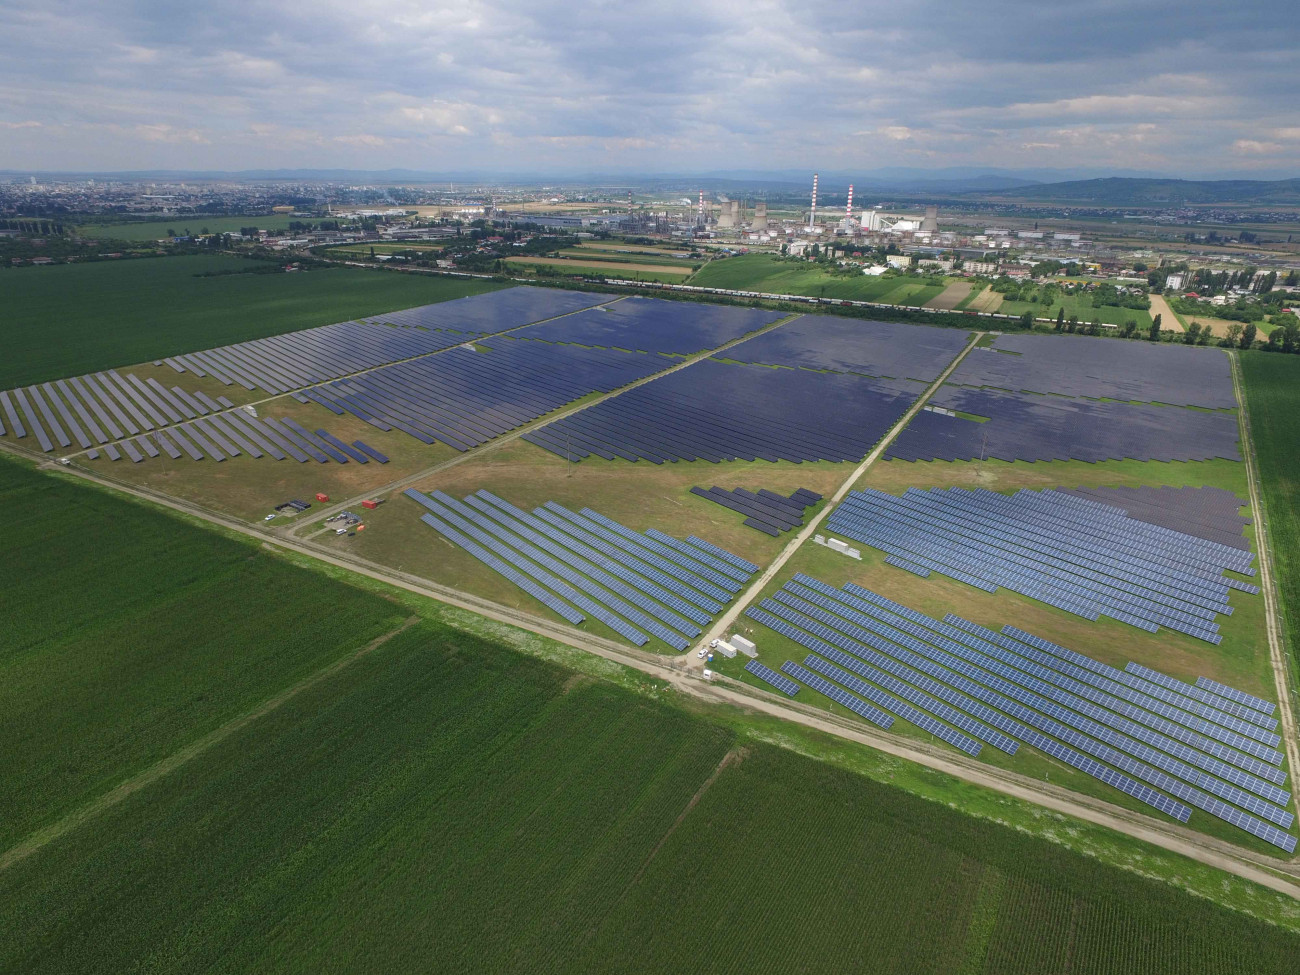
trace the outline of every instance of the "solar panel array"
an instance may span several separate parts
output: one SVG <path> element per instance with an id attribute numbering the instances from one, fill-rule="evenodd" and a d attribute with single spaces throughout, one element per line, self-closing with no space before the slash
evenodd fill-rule
<path id="1" fill-rule="evenodd" d="M 1003 587 L 1091 620 L 1103 615 L 1154 633 L 1162 626 L 1218 645 L 1218 616 L 1233 613 L 1227 597 L 1231 588 L 1256 594 L 1259 587 L 1223 573 L 1254 574 L 1252 553 L 1130 518 L 1123 510 L 1056 491 L 1020 491 L 1008 497 L 987 490 L 910 489 L 900 497 L 871 489 L 851 493 L 829 518 L 828 528 L 900 559 L 991 592 Z"/>
<path id="2" fill-rule="evenodd" d="M 974 756 L 985 743 L 1012 755 L 1025 743 L 1185 823 L 1194 810 L 1204 811 L 1290 853 L 1295 851 L 1294 820 L 1279 750 L 1273 704 L 1204 678 L 1191 685 L 1135 664 L 1122 671 L 1008 625 L 998 632 L 950 615 L 938 621 L 854 584 L 838 589 L 801 573 L 772 596 L 745 611 L 750 618 L 810 651 L 802 663 L 787 661 L 781 671 L 885 728 L 896 716 Z"/>
<path id="3" fill-rule="evenodd" d="M 834 316 L 806 315 L 762 335 L 754 337 L 727 351 L 728 358 L 747 363 L 777 365 L 933 382 L 969 341 L 969 332 L 928 326 L 849 319 Z"/>
<path id="4" fill-rule="evenodd" d="M 648 352 L 683 355 L 715 348 L 783 318 L 785 313 L 749 308 L 710 305 L 650 298 L 631 297 L 607 306 L 586 311 L 555 321 L 529 326 L 513 334 L 519 338 Z"/>
<path id="5" fill-rule="evenodd" d="M 804 489 L 798 489 L 786 497 L 764 489 L 754 492 L 738 488 L 729 491 L 716 486 L 707 489 L 697 486 L 690 489 L 691 493 L 745 515 L 743 524 L 774 537 L 779 537 L 781 533 L 802 525 L 805 509 L 820 502 L 822 495 Z"/>
<path id="6" fill-rule="evenodd" d="M 225 385 L 237 384 L 276 395 L 367 369 L 450 348 L 484 335 L 514 328 L 609 301 L 614 296 L 525 287 L 508 289 L 389 313 L 361 321 L 344 322 L 165 359 L 174 369 L 212 376 Z"/>
<path id="7" fill-rule="evenodd" d="M 992 459 L 1005 461 L 1078 460 L 1089 462 L 1124 459 L 1147 461 L 1195 461 L 1219 458 L 1240 461 L 1238 419 L 1232 414 L 991 390 L 944 384 L 927 404 L 950 413 L 921 410 L 889 447 L 887 458 L 910 461 Z M 988 419 L 984 422 L 953 415 L 955 411 Z"/>
<path id="8" fill-rule="evenodd" d="M 1108 340 L 1068 335 L 1005 334 L 997 336 L 992 349 L 974 351 L 955 369 L 952 380 L 955 384 L 1124 401 L 1201 407 L 1207 409 L 1231 409 L 1237 407 L 1228 357 L 1221 350 L 1188 346 Z"/>
<path id="9" fill-rule="evenodd" d="M 291 392 L 300 402 L 319 401 L 338 414 L 352 412 L 381 429 L 401 429 L 430 443 L 440 439 L 463 449 L 501 431 L 502 413 L 530 420 L 586 392 L 609 389 L 669 366 L 669 360 L 594 350 L 556 350 L 534 344 L 482 343 L 496 355 L 456 348 L 446 365 L 407 360 L 454 347 L 481 336 L 589 307 L 613 297 L 547 289 L 517 288 L 396 312 L 362 322 L 346 322 L 159 360 L 177 371 L 272 394 Z M 230 412 L 231 400 L 110 371 L 0 393 L 0 435 L 34 438 L 43 452 L 76 447 L 117 460 L 123 452 L 134 461 L 160 455 L 220 459 L 240 455 L 386 462 L 386 458 L 358 443 L 344 444 L 324 431 L 285 431 L 285 423 Z M 505 373 L 517 373 L 536 395 L 509 394 L 522 381 Z M 362 370 L 372 370 L 354 378 L 355 385 L 328 382 Z M 427 380 L 431 387 L 422 393 L 407 386 Z M 499 388 L 497 396 L 483 390 L 484 384 Z"/>
<path id="10" fill-rule="evenodd" d="M 345 444 L 324 430 L 306 431 L 290 420 L 258 419 L 241 410 L 229 410 L 230 403 L 212 399 L 201 391 L 190 393 L 178 386 L 167 388 L 153 378 L 142 381 L 137 376 L 110 371 L 0 393 L 0 411 L 8 421 L 7 432 L 17 438 L 34 437 L 45 453 L 60 448 L 82 448 L 92 460 L 102 455 L 115 462 L 124 456 L 136 464 L 153 457 L 223 460 L 243 454 L 253 457 L 291 458 L 298 461 L 386 462 L 382 455 L 355 444 Z"/>
<path id="11" fill-rule="evenodd" d="M 426 443 L 442 442 L 459 451 L 468 450 L 592 392 L 609 392 L 671 366 L 671 361 L 663 357 L 610 350 L 518 341 L 505 336 L 476 342 L 479 350 L 455 348 L 439 355 L 402 362 L 304 390 L 304 395 L 338 414 L 349 413 L 383 430 L 398 430 Z"/>
<path id="12" fill-rule="evenodd" d="M 1096 501 L 1123 509 L 1133 518 L 1241 549 L 1249 549 L 1249 542 L 1243 535 L 1244 527 L 1252 522 L 1239 511 L 1249 503 L 1230 491 L 1215 487 L 1144 487 L 1134 487 L 1055 489 L 1064 493 Z"/>
<path id="13" fill-rule="evenodd" d="M 648 460 L 655 464 L 679 460 L 722 460 L 860 461 L 916 399 L 925 387 L 915 382 L 871 379 L 852 375 L 729 364 L 710 357 L 524 435 L 524 439 L 576 462 L 593 454 L 609 459 Z"/>
<path id="14" fill-rule="evenodd" d="M 437 490 L 429 495 L 410 488 L 404 494 L 428 510 L 422 519 L 448 539 L 576 625 L 588 617 L 599 620 L 636 645 L 643 646 L 653 638 L 682 651 L 740 591 L 758 567 L 701 540 L 681 541 L 654 529 L 640 534 L 587 508 L 575 513 L 551 501 L 529 513 L 483 489 L 460 500 Z"/>

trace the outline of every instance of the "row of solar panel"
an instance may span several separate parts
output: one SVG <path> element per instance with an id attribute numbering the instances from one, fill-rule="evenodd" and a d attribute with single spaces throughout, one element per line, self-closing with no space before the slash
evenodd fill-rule
<path id="1" fill-rule="evenodd" d="M 1257 788 L 1257 779 L 1280 785 L 1286 781 L 1286 774 L 1279 768 L 1191 730 L 1165 724 L 1161 732 L 1153 731 L 1137 722 L 1120 717 L 1114 726 L 1130 735 L 1224 778 L 1230 778 L 1226 762 L 1252 774 L 1249 781 L 1232 780 L 1262 794 L 1268 793 Z M 850 594 L 846 600 L 857 608 L 878 613 L 896 625 L 923 636 L 938 623 L 899 605 L 885 606 L 888 601 L 853 584 L 844 588 Z M 857 620 L 893 639 L 895 633 L 881 629 L 869 620 Z M 823 585 L 805 577 L 807 584 Z M 836 593 L 837 598 L 846 599 L 844 593 Z M 1193 746 L 1197 750 L 1185 749 L 1184 745 Z"/>
<path id="2" fill-rule="evenodd" d="M 990 677 L 980 671 L 988 666 L 972 668 L 953 660 L 945 652 L 937 655 L 928 645 L 934 643 L 937 647 L 958 650 L 956 656 L 971 659 L 959 647 L 944 641 L 925 629 L 903 625 L 908 630 L 922 636 L 922 640 L 914 640 L 905 633 L 895 631 L 886 623 L 880 623 L 847 605 L 851 600 L 842 593 L 836 598 L 816 595 L 811 591 L 797 590 L 778 593 L 775 598 L 778 603 L 785 603 L 822 622 L 831 625 L 868 645 L 892 653 L 900 646 L 940 662 L 950 669 L 956 670 L 986 686 L 992 686 Z M 1187 750 L 1176 742 L 1147 731 L 1138 724 L 1121 720 L 1114 722 L 1116 726 L 1157 747 L 1163 746 L 1167 751 L 1183 754 Z M 1207 758 L 1203 764 L 1217 770 L 1223 765 Z M 1253 784 L 1267 788 L 1267 784 L 1254 779 Z M 1102 721 L 1110 721 L 1109 716 L 1101 715 Z M 1104 736 L 1113 734 L 1103 729 Z M 850 620 L 846 625 L 840 617 Z M 1021 703 L 1034 704 L 1031 699 Z M 824 639 L 828 633 L 819 633 Z M 1112 745 L 1118 740 L 1112 736 Z"/>
<path id="3" fill-rule="evenodd" d="M 1015 534 L 982 530 L 968 518 L 955 515 L 930 516 L 905 500 L 888 495 L 859 493 L 852 496 L 831 516 L 830 529 L 916 563 L 954 577 L 959 572 L 988 592 L 988 584 L 1001 585 L 1033 598 L 1042 598 L 1045 589 L 1074 598 L 1067 608 L 1089 619 L 1099 612 L 1151 631 L 1160 624 L 1217 644 L 1217 625 L 1210 620 L 1215 612 L 1190 600 L 1203 600 L 1199 595 L 1145 588 L 1124 578 L 1142 578 L 1124 570 L 1106 568 L 1104 555 L 1085 561 L 1106 571 L 1078 564 L 1081 557 L 1046 547 L 1043 542 L 1019 544 L 1005 540 Z M 1225 602 L 1218 609 L 1231 611 Z"/>
<path id="4" fill-rule="evenodd" d="M 944 621 L 986 642 L 993 644 L 1046 666 L 1093 687 L 1129 701 L 1147 710 L 1213 736 L 1211 729 L 1222 729 L 1238 733 L 1275 747 L 1281 740 L 1273 730 L 1255 721 L 1243 720 L 1216 708 L 1148 686 L 1136 679 L 1118 680 L 1071 663 L 1053 654 L 1003 634 L 997 633 L 949 614 Z M 1121 677 L 1129 676 L 1117 671 Z M 1261 715 L 1263 721 L 1269 720 Z"/>
<path id="5" fill-rule="evenodd" d="M 1130 487 L 1096 488 L 1089 487 L 1057 488 L 1056 492 L 1096 501 L 1123 509 L 1133 518 L 1243 550 L 1249 549 L 1249 543 L 1243 536 L 1243 527 L 1251 522 L 1250 517 L 1239 512 L 1248 503 L 1230 491 L 1211 487 Z"/>
<path id="6" fill-rule="evenodd" d="M 1171 739 L 1194 747 L 1263 777 L 1272 779 L 1279 777 L 1278 753 L 1253 741 L 1233 737 L 1233 744 L 1222 741 L 1220 735 L 1206 735 L 1117 700 L 1113 707 L 1126 716 L 1114 718 L 1115 727 L 1158 747 L 1173 746 Z M 891 630 L 887 633 L 872 621 L 855 620 L 875 629 L 891 640 L 898 636 L 891 627 L 898 626 L 931 642 L 931 631 L 941 631 L 945 625 L 918 614 L 916 620 L 904 619 L 904 625 L 891 618 L 896 612 L 879 605 L 870 597 L 875 595 L 850 585 L 847 589 L 859 600 L 852 604 L 870 615 L 890 620 Z M 971 659 L 970 652 L 963 647 L 957 647 L 958 653 L 980 666 L 982 661 Z M 939 643 L 946 649 L 953 649 L 951 642 L 939 636 Z M 958 632 L 959 642 L 965 643 L 964 634 Z M 1051 689 L 1050 694 L 1063 693 Z"/>
<path id="7" fill-rule="evenodd" d="M 277 394 L 324 382 L 367 369 L 441 351 L 485 335 L 510 330 L 609 301 L 613 296 L 537 288 L 514 288 L 377 316 L 373 320 L 344 322 L 178 356 L 165 361 L 174 368 L 201 376 L 210 375 L 226 385 L 238 385 Z M 419 326 L 415 328 L 391 328 L 387 323 Z"/>
<path id="8" fill-rule="evenodd" d="M 971 503 L 972 499 L 936 498 L 926 492 L 910 491 L 899 497 L 869 490 L 852 495 L 849 504 L 867 512 L 880 511 L 895 517 L 901 524 L 916 523 L 951 532 L 961 528 L 963 534 L 1009 553 L 1038 555 L 1040 562 L 1088 580 L 1103 581 L 1111 588 L 1159 601 L 1198 619 L 1213 620 L 1218 613 L 1232 614 L 1227 604 L 1227 587 L 1168 565 L 1175 559 L 1194 570 L 1206 566 L 1207 571 L 1222 572 L 1222 566 L 1212 567 L 1173 555 L 1164 560 L 1153 558 L 1151 549 L 1092 542 L 1066 521 L 1052 531 L 1026 525 L 1014 516 L 991 513 Z M 1163 589 L 1177 590 L 1175 595 L 1165 595 Z M 1141 573 L 1128 567 L 1134 565 L 1142 566 Z"/>
<path id="9" fill-rule="evenodd" d="M 874 663 L 889 662 L 893 680 L 915 684 L 922 676 L 899 661 L 900 656 L 928 667 L 929 673 L 989 703 L 997 712 L 984 707 L 980 716 L 1012 714 L 1111 765 L 1277 845 L 1294 848 L 1294 838 L 1270 823 L 1289 828 L 1293 822 L 1291 812 L 1117 731 L 1113 724 L 1128 730 L 1135 724 L 1030 675 L 1036 670 L 1028 658 L 1008 652 L 961 629 L 907 611 L 916 621 L 894 615 L 882 607 L 817 582 L 821 594 L 801 583 L 817 581 L 802 576 L 750 614 L 762 621 L 842 666 L 850 659 L 826 644 L 827 640 Z M 974 703 L 947 687 L 945 699 L 968 713 Z M 879 684 L 880 674 L 864 664 L 848 669 Z M 914 640 L 889 624 L 900 624 L 926 634 L 928 640 Z M 878 621 L 873 632 L 855 625 L 851 620 Z M 996 655 L 1019 662 L 1024 671 L 1002 665 Z M 1274 789 L 1268 798 L 1285 803 L 1290 795 Z M 1100 694 L 1102 702 L 1124 709 L 1119 699 Z M 1268 784 L 1244 775 L 1242 781 L 1268 790 Z M 946 686 L 924 678 L 926 691 Z M 943 635 L 944 631 L 971 641 L 966 645 Z M 854 640 L 866 637 L 881 654 Z M 1162 805 L 1172 801 L 1153 793 L 1149 798 Z M 1169 748 L 1169 741 L 1153 735 L 1155 741 Z M 1075 681 L 1073 691 L 1089 690 Z M 1040 667 L 1036 671 L 1050 675 L 1056 672 Z M 835 676 L 822 665 L 819 672 Z M 1228 801 L 1251 811 L 1246 814 Z M 1146 713 L 1132 708 L 1132 716 Z M 1004 723 L 1000 728 L 1015 737 Z M 861 611 L 874 609 L 875 617 Z M 1214 760 L 1201 756 L 1204 765 Z"/>
<path id="10" fill-rule="evenodd" d="M 1058 490 L 1034 491 L 1023 489 L 1009 498 L 981 489 L 973 492 L 988 502 L 1009 506 L 1019 504 L 1051 511 L 1056 518 L 1071 517 L 1094 532 L 1102 533 L 1109 528 L 1111 538 L 1122 542 L 1126 536 L 1114 534 L 1119 527 L 1131 538 L 1142 538 L 1142 544 L 1181 553 L 1207 553 L 1206 560 L 1211 564 L 1247 573 L 1254 558 L 1249 548 L 1225 544 L 1134 518 L 1123 508 L 1073 496 Z"/>
<path id="11" fill-rule="evenodd" d="M 928 400 L 930 405 L 948 410 L 948 414 L 920 411 L 887 449 L 886 458 L 909 461 L 993 459 L 1007 461 L 1077 460 L 1091 463 L 1127 459 L 1146 461 L 1197 461 L 1217 458 L 1240 461 L 1239 432 L 1235 415 L 1148 406 L 966 388 L 946 384 Z M 959 414 L 987 418 L 979 423 Z"/>
<path id="12" fill-rule="evenodd" d="M 1118 772 L 1031 729 L 1021 727 L 1020 734 L 1025 742 L 1080 770 L 1141 800 L 1183 822 L 1189 820 L 1191 809 Z M 802 666 L 788 661 L 781 667 L 784 672 L 801 678 L 809 686 L 855 713 L 885 728 L 892 724 L 892 716 L 884 713 L 837 685 Z M 783 624 L 760 611 L 751 608 L 750 612 L 761 622 L 767 620 L 778 626 Z"/>
<path id="13" fill-rule="evenodd" d="M 1201 688 L 1181 682 L 1139 665 L 1130 664 L 1131 670 L 1119 670 L 1009 625 L 1002 627 L 1003 633 L 1019 641 L 1047 652 L 1064 660 L 1143 691 L 1148 694 L 1211 718 L 1211 712 L 1220 713 L 1247 720 L 1275 731 L 1279 722 L 1272 715 L 1276 708 L 1268 702 L 1261 702 L 1258 708 L 1245 705 Z M 1209 711 L 1198 711 L 1198 707 L 1206 707 Z"/>
<path id="14" fill-rule="evenodd" d="M 0 404 L 9 423 L 9 432 L 18 439 L 33 434 L 44 452 L 51 452 L 56 446 L 68 448 L 75 442 L 83 449 L 104 445 L 175 423 L 219 412 L 231 405 L 228 399 L 213 400 L 201 392 L 190 394 L 178 387 L 168 390 L 154 379 L 142 381 L 132 373 L 124 378 L 115 371 L 110 371 L 0 393 Z"/>
<path id="15" fill-rule="evenodd" d="M 585 613 L 641 647 L 652 637 L 682 651 L 742 585 L 752 574 L 705 548 L 658 533 L 641 535 L 587 508 L 578 515 L 552 503 L 528 513 L 483 490 L 460 501 L 438 490 L 429 495 L 410 489 L 404 493 L 430 511 L 439 524 L 452 528 L 458 536 L 450 540 L 468 539 L 515 573 L 546 589 L 569 608 L 565 619 Z"/>
<path id="16" fill-rule="evenodd" d="M 803 525 L 803 515 L 806 508 L 820 501 L 821 496 L 800 488 L 787 498 L 766 489 L 760 489 L 757 493 L 738 488 L 729 491 L 717 486 L 707 489 L 696 486 L 690 489 L 690 493 L 747 516 L 742 524 L 774 537 Z"/>
<path id="17" fill-rule="evenodd" d="M 1079 537 L 1078 551 L 1086 555 L 1098 552 L 1138 559 L 1152 570 L 1163 572 L 1212 598 L 1225 596 L 1223 579 L 1218 578 L 1223 570 L 1245 571 L 1250 568 L 1251 554 L 1152 526 L 1117 511 L 1119 518 L 1051 503 L 1045 495 L 1057 495 L 1055 491 L 1034 492 L 1022 491 L 1008 498 L 981 490 L 970 492 L 956 489 L 947 491 L 909 492 L 909 497 L 927 506 L 941 505 L 953 510 L 968 512 L 992 526 L 1012 521 L 1024 531 L 1069 546 L 1075 537 Z"/>

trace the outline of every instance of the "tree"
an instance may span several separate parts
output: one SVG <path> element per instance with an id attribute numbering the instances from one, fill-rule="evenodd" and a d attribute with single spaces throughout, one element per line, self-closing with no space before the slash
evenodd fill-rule
<path id="1" fill-rule="evenodd" d="M 1184 342 L 1189 345 L 1195 345 L 1200 336 L 1201 330 L 1201 326 L 1199 322 L 1193 320 L 1187 328 L 1184 334 Z"/>
<path id="2" fill-rule="evenodd" d="M 1149 331 L 1149 341 L 1156 342 L 1160 341 L 1161 323 L 1161 314 L 1157 313 L 1153 318 Z"/>
<path id="3" fill-rule="evenodd" d="M 1064 308 L 1062 307 L 1058 309 L 1058 314 L 1056 319 L 1055 330 L 1059 332 L 1063 331 L 1065 318 L 1064 315 Z"/>
<path id="4" fill-rule="evenodd" d="M 1034 315 L 1030 312 L 1027 311 L 1020 316 L 1020 323 L 1021 327 L 1027 330 L 1033 330 L 1035 323 Z"/>
<path id="5" fill-rule="evenodd" d="M 1244 327 L 1241 323 L 1233 322 L 1227 329 L 1226 335 L 1227 345 L 1229 347 L 1239 346 L 1244 329 Z"/>
<path id="6" fill-rule="evenodd" d="M 1238 346 L 1242 349 L 1249 349 L 1252 347 L 1257 335 L 1257 328 L 1253 322 L 1247 324 L 1242 330 Z"/>

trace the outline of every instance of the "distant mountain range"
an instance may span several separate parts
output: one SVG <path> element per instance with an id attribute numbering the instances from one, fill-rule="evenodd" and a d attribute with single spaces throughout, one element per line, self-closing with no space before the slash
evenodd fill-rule
<path id="1" fill-rule="evenodd" d="M 1047 169 L 1012 170 L 966 166 L 929 169 L 886 167 L 862 171 L 820 171 L 820 190 L 827 201 L 842 199 L 851 183 L 860 199 L 872 196 L 936 201 L 985 198 L 1099 206 L 1155 207 L 1190 204 L 1300 205 L 1300 178 L 1265 180 L 1233 178 L 1209 180 L 1186 180 L 1133 171 L 1093 178 L 1095 171 Z M 780 197 L 806 196 L 811 187 L 812 170 L 730 170 L 691 174 L 651 173 L 573 173 L 568 175 L 489 172 L 439 173 L 406 169 L 374 171 L 306 168 L 231 172 L 161 170 L 128 172 L 70 173 L 0 170 L 0 179 L 15 177 L 98 178 L 156 181 L 212 180 L 237 182 L 344 183 L 376 185 L 451 184 L 465 191 L 494 184 L 594 188 L 619 192 L 629 189 L 691 197 L 700 189 L 709 194 Z"/>
<path id="2" fill-rule="evenodd" d="M 1100 205 L 1153 207 L 1187 204 L 1210 204 L 1239 203 L 1300 205 L 1300 179 L 1272 180 L 1223 180 L 1199 181 L 1175 179 L 1111 177 L 1019 186 L 981 193 L 1005 198 Z"/>

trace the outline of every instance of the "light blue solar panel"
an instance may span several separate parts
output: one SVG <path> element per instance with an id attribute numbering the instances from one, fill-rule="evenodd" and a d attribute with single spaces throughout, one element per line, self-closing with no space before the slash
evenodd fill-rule
<path id="1" fill-rule="evenodd" d="M 690 643 L 679 633 L 675 633 L 654 617 L 662 615 L 673 621 L 690 636 L 697 636 L 701 631 L 699 627 L 659 607 L 631 587 L 516 519 L 478 497 L 469 496 L 463 504 L 512 533 L 502 539 L 509 543 L 515 538 L 527 540 L 537 551 L 564 563 L 579 575 L 572 579 L 569 574 L 556 573 L 581 588 L 582 576 L 587 576 L 623 599 L 607 598 L 599 587 L 583 589 L 593 596 L 606 601 L 611 609 L 678 650 L 684 650 Z M 530 548 L 520 546 L 523 553 L 537 560 Z M 434 498 L 442 499 L 440 493 L 435 493 Z"/>
<path id="2" fill-rule="evenodd" d="M 794 697 L 800 689 L 800 685 L 776 672 L 755 660 L 750 659 L 746 664 L 744 669 L 765 682 L 789 696 Z"/>
<path id="3" fill-rule="evenodd" d="M 701 562 L 716 571 L 742 584 L 748 580 L 752 573 L 738 568 L 726 560 L 703 551 L 656 529 L 652 528 L 643 533 L 646 537 L 675 550 L 693 560 Z"/>
<path id="4" fill-rule="evenodd" d="M 738 568 L 752 575 L 760 570 L 760 566 L 733 554 L 696 536 L 692 535 L 688 537 L 686 541 L 694 546 L 721 558 Z"/>
<path id="5" fill-rule="evenodd" d="M 582 614 L 553 594 L 544 589 L 515 569 L 431 514 L 421 515 L 422 520 L 467 552 L 552 609 L 563 618 L 576 625 L 584 621 Z"/>
<path id="6" fill-rule="evenodd" d="M 1257 697 L 1238 690 L 1205 677 L 1198 677 L 1195 685 L 1204 690 L 1210 691 L 1237 703 L 1253 708 L 1267 714 L 1272 714 L 1276 708 L 1274 704 Z"/>
<path id="7" fill-rule="evenodd" d="M 886 730 L 891 727 L 894 720 L 893 716 L 850 693 L 822 677 L 793 662 L 788 661 L 782 665 L 782 671 L 801 680 L 804 684 L 843 706 L 852 712 Z"/>
<path id="8" fill-rule="evenodd" d="M 1203 810 L 1249 830 L 1254 835 L 1271 837 L 1285 848 L 1287 835 L 1274 827 L 1121 751 L 1079 733 L 1076 727 L 1095 732 L 1117 744 L 1141 747 L 1108 729 L 1048 700 L 1042 699 L 992 675 L 984 675 L 984 680 L 993 690 L 960 676 L 959 670 L 980 677 L 960 660 L 938 651 L 933 651 L 934 660 L 954 666 L 956 670 L 945 673 L 945 667 L 931 665 L 884 640 L 877 640 L 876 645 L 894 655 L 911 657 L 908 663 L 919 663 L 931 672 L 970 693 L 1082 750 Z M 1202 779 L 1255 812 L 1280 823 L 1291 824 L 1291 814 L 1208 777 Z M 1162 758 L 1171 769 L 1196 775 L 1195 770 Z M 781 606 L 772 600 L 764 600 L 763 607 L 776 610 Z M 772 618 L 758 609 L 759 622 L 770 622 Z M 1003 729 L 1015 736 L 1015 725 Z M 785 633 L 798 639 L 798 630 Z M 1034 705 L 1037 711 L 1024 706 L 1021 701 Z M 853 627 L 845 622 L 842 628 L 852 631 Z M 873 636 L 860 630 L 856 635 Z M 898 633 L 906 640 L 912 640 L 906 634 Z M 1163 804 L 1171 801 L 1162 797 Z"/>
<path id="9" fill-rule="evenodd" d="M 564 537 L 557 540 L 569 546 L 567 539 L 571 538 L 586 545 L 698 608 L 696 612 L 703 611 L 705 618 L 701 622 L 706 623 L 723 608 L 724 604 L 703 595 L 668 573 L 662 572 L 655 566 L 628 554 L 625 549 L 594 533 L 587 531 L 574 522 L 563 518 L 543 507 L 538 507 L 531 513 Z M 688 613 L 679 606 L 674 606 L 679 612 Z"/>
<path id="10" fill-rule="evenodd" d="M 431 497 L 407 490 L 407 496 L 429 508 L 439 517 L 520 570 L 563 597 L 592 617 L 603 622 L 638 646 L 648 643 L 648 637 L 608 608 L 606 603 L 614 598 L 592 583 L 577 576 L 567 566 L 505 532 L 492 522 L 441 492 L 437 492 Z"/>

